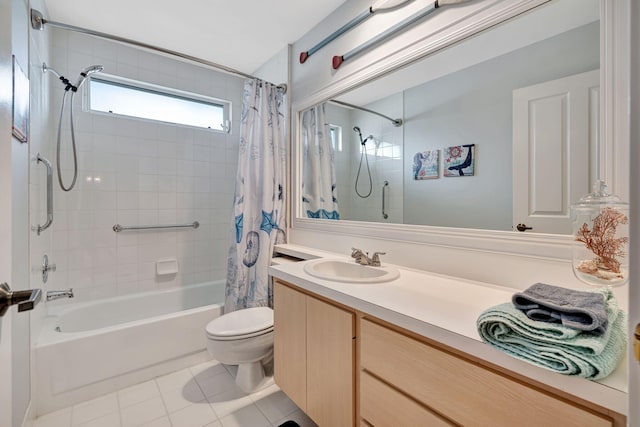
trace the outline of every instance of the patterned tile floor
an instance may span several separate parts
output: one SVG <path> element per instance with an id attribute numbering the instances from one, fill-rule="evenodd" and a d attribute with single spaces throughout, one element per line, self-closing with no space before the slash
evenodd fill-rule
<path id="1" fill-rule="evenodd" d="M 253 394 L 245 394 L 236 386 L 231 372 L 234 367 L 228 367 L 216 361 L 210 361 L 111 393 L 107 395 L 47 414 L 36 419 L 33 427 L 133 427 L 137 426 L 160 427 L 276 427 L 288 420 L 294 420 L 302 427 L 317 427 L 275 384 Z"/>

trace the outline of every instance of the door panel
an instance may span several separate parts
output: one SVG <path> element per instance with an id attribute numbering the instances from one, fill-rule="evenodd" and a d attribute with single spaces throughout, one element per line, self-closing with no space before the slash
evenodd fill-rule
<path id="1" fill-rule="evenodd" d="M 593 159 L 598 136 L 599 69 L 584 73 L 515 90 L 513 94 L 514 181 L 514 230 L 516 224 L 523 223 L 535 230 L 559 234 L 571 234 L 570 205 L 589 192 L 595 163 Z"/>

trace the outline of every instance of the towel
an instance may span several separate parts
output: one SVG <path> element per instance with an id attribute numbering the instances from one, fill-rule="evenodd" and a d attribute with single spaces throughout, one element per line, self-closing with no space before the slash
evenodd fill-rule
<path id="1" fill-rule="evenodd" d="M 627 330 L 626 313 L 618 308 L 617 303 L 610 290 L 602 289 L 606 302 L 606 309 L 609 326 L 602 335 L 596 335 L 557 324 L 532 320 L 508 302 L 485 310 L 479 317 L 477 321 L 478 332 L 483 341 L 510 355 L 543 368 L 556 372 L 596 380 L 608 376 L 617 366 L 625 354 L 627 342 L 626 337 Z"/>
<path id="2" fill-rule="evenodd" d="M 573 290 L 541 283 L 536 283 L 524 291 L 513 295 L 512 302 L 516 308 L 521 309 L 530 319 L 562 324 L 567 327 L 602 334 L 607 329 L 607 315 L 605 305 L 605 297 L 602 292 L 590 292 Z"/>

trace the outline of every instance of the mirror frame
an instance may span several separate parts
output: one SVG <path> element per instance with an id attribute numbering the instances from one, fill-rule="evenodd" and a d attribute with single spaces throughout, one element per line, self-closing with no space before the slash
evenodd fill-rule
<path id="1" fill-rule="evenodd" d="M 425 57 L 491 27 L 544 4 L 551 0 L 518 0 L 515 4 L 511 3 L 492 15 L 490 19 L 475 19 L 471 16 L 467 25 L 453 35 L 422 46 L 412 46 L 402 51 L 399 59 L 378 63 L 335 81 L 301 101 L 292 103 L 291 197 L 291 229 L 367 237 L 411 243 L 424 244 L 545 258 L 571 260 L 572 235 L 566 235 L 458 228 L 345 220 L 340 221 L 311 219 L 301 217 L 300 186 L 302 174 L 301 150 L 298 143 L 301 139 L 300 115 L 305 109 L 346 92 Z M 629 167 L 628 163 L 629 139 L 627 102 L 629 70 L 628 55 L 629 39 L 628 0 L 600 0 L 600 85 L 601 89 L 599 166 L 611 192 L 617 194 L 624 200 L 628 200 L 629 190 Z"/>

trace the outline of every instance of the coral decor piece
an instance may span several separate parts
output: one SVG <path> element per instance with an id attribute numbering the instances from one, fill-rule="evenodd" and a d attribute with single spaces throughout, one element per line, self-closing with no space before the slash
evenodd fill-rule
<path id="1" fill-rule="evenodd" d="M 619 225 L 628 224 L 628 218 L 625 214 L 614 208 L 610 207 L 605 207 L 593 220 L 592 228 L 590 229 L 588 224 L 584 223 L 578 230 L 576 234 L 575 240 L 584 244 L 596 257 L 590 260 L 582 260 L 576 268 L 580 272 L 584 274 L 591 275 L 603 280 L 617 280 L 624 279 L 624 275 L 620 268 L 621 264 L 620 259 L 626 256 L 625 248 L 628 241 L 628 236 L 616 237 L 616 232 Z"/>

